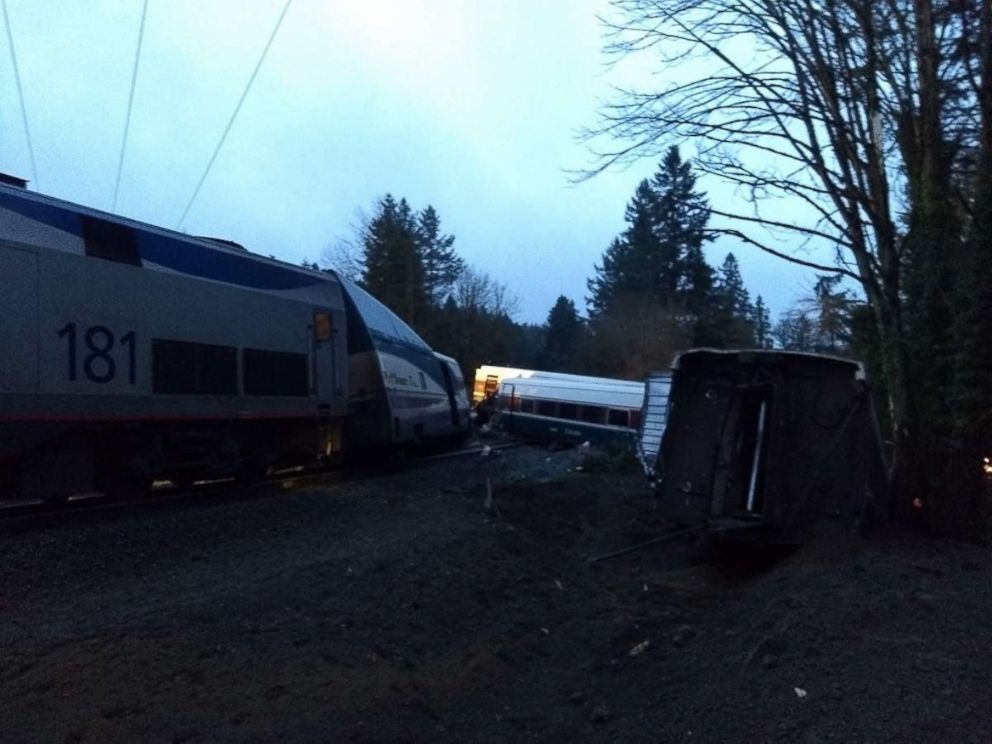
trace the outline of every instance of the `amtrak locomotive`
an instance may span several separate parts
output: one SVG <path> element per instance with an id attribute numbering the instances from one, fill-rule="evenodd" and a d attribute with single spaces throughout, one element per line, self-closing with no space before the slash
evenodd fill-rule
<path id="1" fill-rule="evenodd" d="M 469 402 L 457 363 L 433 351 L 410 327 L 362 289 L 335 274 L 312 271 L 254 255 L 232 242 L 192 237 L 27 191 L 18 180 L 4 177 L 0 193 L 0 495 L 56 499 L 81 491 L 139 492 L 157 478 L 181 484 L 225 475 L 254 480 L 273 468 L 339 459 L 344 454 L 368 448 L 401 445 L 467 432 Z"/>

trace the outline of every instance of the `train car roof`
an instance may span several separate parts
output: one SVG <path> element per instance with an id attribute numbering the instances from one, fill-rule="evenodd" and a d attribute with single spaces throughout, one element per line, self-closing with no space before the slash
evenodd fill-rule
<path id="1" fill-rule="evenodd" d="M 434 353 L 427 343 L 407 324 L 386 306 L 352 281 L 339 276 L 337 276 L 344 290 L 351 299 L 363 321 L 373 335 L 430 352 Z"/>
<path id="2" fill-rule="evenodd" d="M 50 249 L 87 256 L 86 246 L 88 234 L 104 231 L 117 240 L 133 241 L 131 260 L 121 261 L 136 266 L 176 273 L 263 291 L 289 291 L 338 285 L 338 275 L 331 273 L 314 271 L 249 252 L 231 241 L 193 236 L 77 204 L 15 186 L 0 184 L 0 239 L 13 245 Z M 100 256 L 101 259 L 118 260 L 113 257 Z"/>
<path id="3" fill-rule="evenodd" d="M 576 382 L 607 383 L 643 387 L 643 382 L 616 378 L 609 378 L 550 371 L 497 366 L 493 365 L 483 365 L 476 369 L 476 378 L 480 372 L 484 375 L 492 373 L 503 373 L 502 379 L 516 378 L 529 379 L 537 378 L 544 379 L 553 379 Z"/>
<path id="4" fill-rule="evenodd" d="M 572 381 L 560 379 L 531 377 L 532 378 L 506 378 L 502 381 L 500 389 L 502 395 L 503 387 L 510 387 L 514 395 L 533 398 L 585 404 L 608 405 L 622 405 L 629 408 L 640 408 L 643 402 L 644 384 L 625 381 L 619 386 L 608 380 L 606 384 L 583 381 Z"/>

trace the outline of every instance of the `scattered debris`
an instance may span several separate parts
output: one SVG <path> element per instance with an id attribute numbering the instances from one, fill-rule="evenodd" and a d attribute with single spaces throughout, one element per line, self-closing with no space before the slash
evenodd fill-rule
<path id="1" fill-rule="evenodd" d="M 798 698 L 802 699 L 807 697 L 808 692 L 804 689 L 795 686 L 794 690 Z"/>
<path id="2" fill-rule="evenodd" d="M 650 546 L 673 540 L 696 533 L 703 529 L 702 525 L 698 525 L 682 529 L 678 529 L 640 543 L 615 551 L 590 558 L 589 562 L 594 563 L 610 559 L 631 553 Z"/>
<path id="3" fill-rule="evenodd" d="M 628 651 L 628 655 L 632 657 L 638 656 L 648 649 L 651 645 L 650 640 L 646 640 L 639 643 L 634 646 Z"/>

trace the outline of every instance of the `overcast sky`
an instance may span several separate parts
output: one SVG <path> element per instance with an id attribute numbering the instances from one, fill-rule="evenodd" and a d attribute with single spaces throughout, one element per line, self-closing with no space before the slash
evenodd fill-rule
<path id="1" fill-rule="evenodd" d="M 644 59 L 607 70 L 598 15 L 610 12 L 606 0 L 294 0 L 239 115 L 183 227 L 188 233 L 230 238 L 254 251 L 292 262 L 318 259 L 331 242 L 353 237 L 357 210 L 371 211 L 376 200 L 387 192 L 406 197 L 416 209 L 433 203 L 465 260 L 507 285 L 520 299 L 519 321 L 542 322 L 559 293 L 572 298 L 584 313 L 587 278 L 612 238 L 623 229 L 623 210 L 639 180 L 656 170 L 651 160 L 572 186 L 567 171 L 590 165 L 590 151 L 574 136 L 578 128 L 595 123 L 598 104 L 619 81 L 661 86 Z M 176 227 L 284 5 L 284 0 L 150 0 L 117 212 L 165 227 Z M 143 0 L 7 0 L 37 164 L 36 190 L 103 210 L 111 207 Z M 714 242 L 707 254 L 715 266 L 730 249 L 737 254 L 749 292 L 763 295 L 775 314 L 812 286 L 812 273 L 728 240 Z M 33 179 L 7 41 L 0 37 L 0 170 Z M 716 205 L 736 198 L 725 185 L 699 181 Z M 682 143 L 684 155 L 692 155 L 692 143 Z"/>

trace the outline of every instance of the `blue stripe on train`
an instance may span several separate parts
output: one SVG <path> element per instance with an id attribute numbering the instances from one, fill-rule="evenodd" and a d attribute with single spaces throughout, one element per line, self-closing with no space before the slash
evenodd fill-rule
<path id="1" fill-rule="evenodd" d="M 262 262 L 248 255 L 243 257 L 218 250 L 213 250 L 197 244 L 151 233 L 139 233 L 138 244 L 143 259 L 185 274 L 256 289 L 286 290 L 318 285 L 331 280 Z"/>
<path id="2" fill-rule="evenodd" d="M 142 259 L 187 275 L 256 289 L 277 290 L 288 290 L 318 285 L 330 280 L 314 275 L 266 263 L 249 254 L 242 256 L 211 248 L 196 242 L 150 232 L 134 227 Z M 0 193 L 0 205 L 35 221 L 78 236 L 82 237 L 81 214 L 72 210 L 28 198 L 17 198 L 13 195 Z M 96 218 L 115 222 L 109 215 Z"/>

